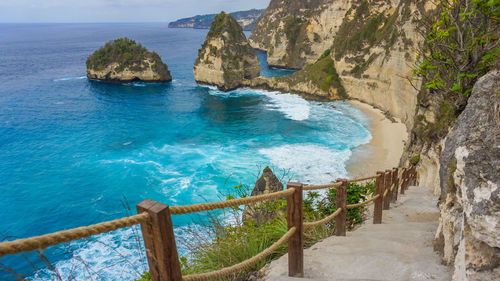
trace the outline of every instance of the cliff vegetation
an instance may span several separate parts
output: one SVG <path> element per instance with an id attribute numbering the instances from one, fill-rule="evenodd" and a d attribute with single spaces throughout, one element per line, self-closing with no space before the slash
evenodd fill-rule
<path id="1" fill-rule="evenodd" d="M 126 38 L 120 38 L 113 41 L 108 42 L 102 47 L 89 56 L 86 62 L 87 70 L 87 76 L 92 79 L 111 81 L 126 82 L 136 80 L 147 82 L 162 82 L 171 81 L 171 77 L 166 64 L 162 62 L 160 56 L 155 52 L 150 52 L 144 47 L 133 40 Z"/>

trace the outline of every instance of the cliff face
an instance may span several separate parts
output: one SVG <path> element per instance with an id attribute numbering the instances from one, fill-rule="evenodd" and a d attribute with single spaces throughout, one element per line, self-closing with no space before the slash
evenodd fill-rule
<path id="1" fill-rule="evenodd" d="M 271 1 L 262 18 L 255 26 L 249 39 L 251 45 L 255 48 L 267 51 L 269 65 L 286 68 L 299 69 L 309 63 L 314 63 L 322 53 L 331 46 L 334 36 L 344 17 L 345 13 L 350 6 L 350 1 L 307 0 L 271 0 Z"/>
<path id="2" fill-rule="evenodd" d="M 440 224 L 436 237 L 435 248 L 443 252 L 444 263 L 454 264 L 455 270 L 453 280 L 496 280 L 500 274 L 500 169 L 500 71 L 496 70 L 489 73 L 481 78 L 475 85 L 471 96 L 465 109 L 458 118 L 452 130 L 446 139 L 441 153 L 439 170 L 441 186 L 441 213 Z"/>
<path id="3" fill-rule="evenodd" d="M 242 80 L 256 78 L 260 73 L 260 63 L 255 51 L 249 44 L 241 28 L 232 16 L 223 12 L 217 16 L 213 22 L 202 47 L 199 51 L 198 57 L 194 66 L 193 72 L 196 81 L 202 83 L 217 86 L 220 90 L 227 91 L 232 90 L 242 85 Z"/>
<path id="4" fill-rule="evenodd" d="M 134 41 L 127 38 L 122 38 L 106 43 L 105 46 L 96 51 L 88 58 L 86 63 L 87 67 L 87 77 L 90 79 L 112 82 L 129 82 L 133 81 L 152 82 L 170 82 L 172 78 L 166 64 L 164 64 L 158 54 L 154 52 L 150 52 L 139 44 Z"/>
<path id="5" fill-rule="evenodd" d="M 435 8 L 431 1 L 385 0 L 366 1 L 362 0 L 338 1 L 315 0 L 307 1 L 296 1 L 273 0 L 250 36 L 250 42 L 253 47 L 267 51 L 269 65 L 291 68 L 315 67 L 325 55 L 329 54 L 333 61 L 333 66 L 345 91 L 350 98 L 358 99 L 379 108 L 405 123 L 409 129 L 412 125 L 417 101 L 417 90 L 420 86 L 420 81 L 408 82 L 416 63 L 417 49 L 424 39 L 417 33 L 420 18 Z M 325 80 L 311 83 L 302 69 L 291 81 L 285 81 L 293 91 L 298 83 L 308 94 L 325 99 L 336 99 L 344 96 L 332 89 L 338 89 L 343 92 L 339 87 L 321 87 Z M 310 90 L 306 89 L 305 84 L 310 84 Z"/>

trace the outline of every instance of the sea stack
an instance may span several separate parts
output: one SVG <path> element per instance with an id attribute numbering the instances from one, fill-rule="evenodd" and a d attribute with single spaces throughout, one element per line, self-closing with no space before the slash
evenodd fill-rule
<path id="1" fill-rule="evenodd" d="M 199 52 L 193 71 L 195 79 L 198 83 L 217 86 L 221 91 L 229 91 L 241 86 L 243 79 L 252 79 L 260 75 L 260 64 L 256 52 L 250 45 L 241 27 L 233 17 L 229 14 L 222 12 L 216 16 L 207 35 L 206 39 Z"/>
<path id="2" fill-rule="evenodd" d="M 262 225 L 267 222 L 272 220 L 276 215 L 282 215 L 284 212 L 284 210 L 273 208 L 272 205 L 277 203 L 276 199 L 272 201 L 251 203 L 245 206 L 242 216 L 243 221 L 254 221 L 258 226 Z M 284 186 L 269 167 L 265 167 L 260 178 L 256 181 L 255 186 L 251 192 L 251 196 L 255 196 L 267 194 L 282 191 L 284 190 Z"/>
<path id="3" fill-rule="evenodd" d="M 86 61 L 87 75 L 89 79 L 111 82 L 125 83 L 136 81 L 151 83 L 157 83 L 170 82 L 172 78 L 167 66 L 156 52 L 150 52 L 144 47 L 132 40 L 127 38 L 121 38 L 108 42 L 102 47 L 93 53 Z"/>

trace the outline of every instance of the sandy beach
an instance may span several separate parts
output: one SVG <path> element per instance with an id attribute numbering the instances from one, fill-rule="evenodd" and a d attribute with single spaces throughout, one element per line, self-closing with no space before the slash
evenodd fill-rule
<path id="1" fill-rule="evenodd" d="M 390 169 L 399 165 L 400 158 L 403 152 L 404 145 L 408 138 L 408 134 L 405 125 L 399 122 L 394 122 L 385 117 L 382 111 L 359 101 L 351 100 L 350 103 L 360 109 L 371 118 L 370 127 L 372 138 L 369 143 L 356 148 L 347 164 L 347 169 L 351 178 L 373 175 L 378 171 Z"/>

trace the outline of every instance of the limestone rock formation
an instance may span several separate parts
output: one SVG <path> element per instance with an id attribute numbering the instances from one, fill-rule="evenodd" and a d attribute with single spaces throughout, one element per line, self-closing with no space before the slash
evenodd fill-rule
<path id="1" fill-rule="evenodd" d="M 86 61 L 87 71 L 87 77 L 90 79 L 112 82 L 130 82 L 134 81 L 151 82 L 170 82 L 172 78 L 166 64 L 162 62 L 160 56 L 155 52 L 150 52 L 145 48 L 133 40 L 126 38 L 121 38 L 106 43 L 106 45 L 94 52 Z"/>
<path id="2" fill-rule="evenodd" d="M 465 109 L 458 118 L 452 130 L 446 139 L 440 159 L 441 201 L 440 208 L 441 212 L 440 225 L 436 235 L 435 248 L 443 252 L 444 262 L 455 265 L 454 280 L 496 280 L 500 274 L 500 98 L 500 71 L 496 70 L 489 73 L 478 80 L 474 87 Z"/>
<path id="3" fill-rule="evenodd" d="M 267 221 L 271 220 L 277 213 L 275 209 L 274 211 L 273 204 L 277 201 L 267 201 L 265 202 L 259 202 L 247 205 L 244 210 L 242 217 L 243 217 L 243 221 L 255 221 L 257 225 L 261 225 Z M 285 188 L 283 185 L 268 166 L 263 171 L 263 172 L 260 178 L 256 181 L 254 189 L 252 191 L 251 196 L 253 196 L 271 193 L 281 191 Z"/>
<path id="4" fill-rule="evenodd" d="M 417 89 L 422 81 L 417 80 L 409 83 L 413 76 L 413 69 L 417 60 L 417 50 L 423 40 L 418 31 L 420 19 L 434 11 L 435 7 L 431 1 L 416 1 L 398 0 L 392 1 L 376 0 L 372 1 L 358 0 L 343 1 L 313 0 L 272 0 L 263 17 L 253 30 L 249 40 L 253 47 L 267 51 L 269 65 L 280 67 L 298 69 L 317 64 L 318 60 L 329 53 L 347 95 L 351 98 L 358 99 L 379 108 L 405 123 L 408 127 L 412 127 L 417 99 Z M 311 84 L 310 90 L 304 89 L 312 95 L 328 99 L 338 98 L 337 90 L 341 87 L 327 87 L 323 84 L 328 83 L 326 79 Z"/>
<path id="5" fill-rule="evenodd" d="M 240 86 L 243 79 L 251 79 L 260 75 L 260 64 L 255 50 L 249 44 L 243 32 L 241 27 L 231 15 L 223 12 L 217 15 L 213 22 L 202 47 L 199 52 L 193 71 L 195 80 L 200 83 L 217 86 L 220 90 L 227 91 L 232 90 Z"/>
<path id="6" fill-rule="evenodd" d="M 288 92 L 301 95 L 308 99 L 321 100 L 336 100 L 348 98 L 346 92 L 342 84 L 340 77 L 336 71 L 333 61 L 328 55 L 315 63 L 307 66 L 303 69 L 285 77 L 277 78 L 266 78 L 261 76 L 251 80 L 244 80 L 243 85 L 254 88 L 261 88 L 267 90 L 275 90 L 288 93 Z"/>
<path id="7" fill-rule="evenodd" d="M 255 26 L 249 39 L 252 46 L 268 52 L 268 62 L 270 66 L 274 66 L 295 69 L 299 69 L 309 63 L 313 63 L 325 50 L 329 48 L 347 10 L 350 6 L 350 1 L 309 0 L 271 0 L 262 18 Z"/>

